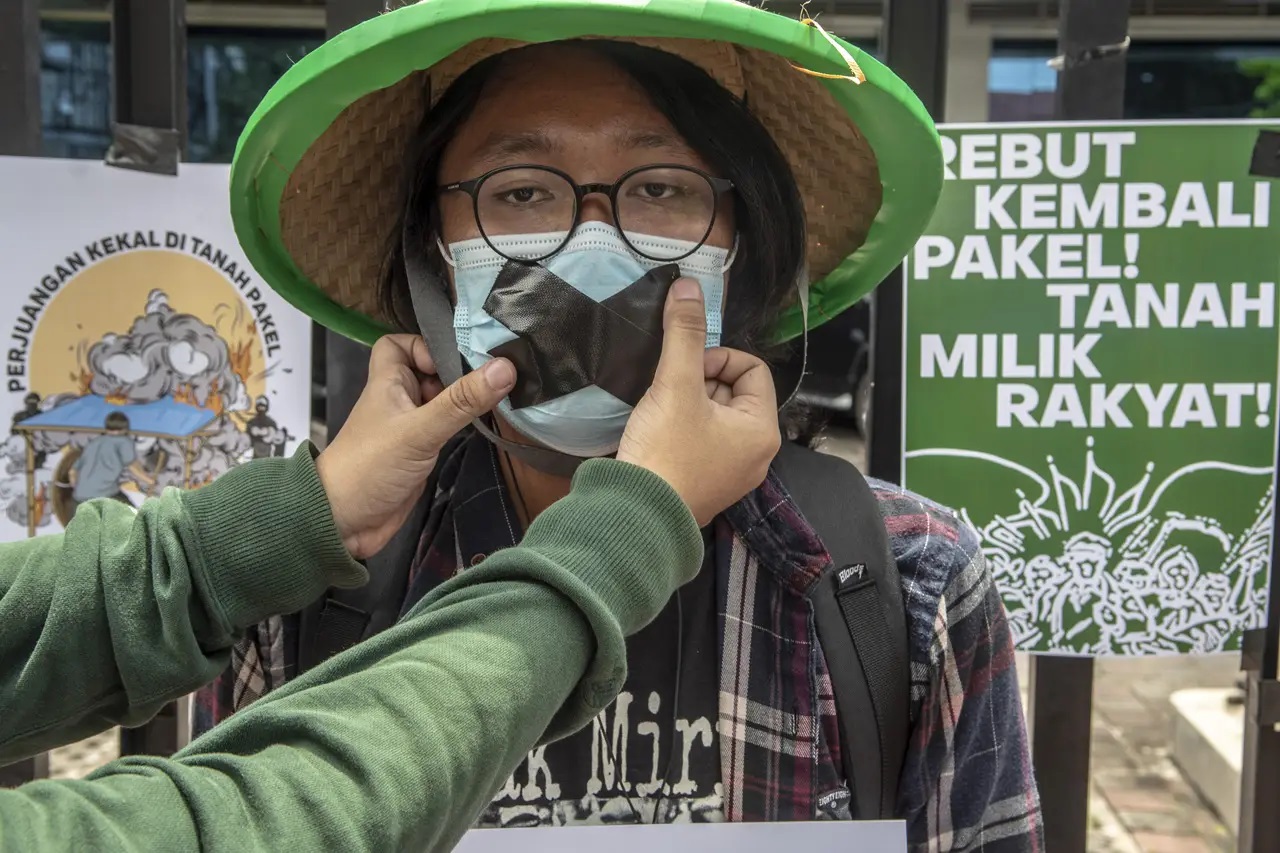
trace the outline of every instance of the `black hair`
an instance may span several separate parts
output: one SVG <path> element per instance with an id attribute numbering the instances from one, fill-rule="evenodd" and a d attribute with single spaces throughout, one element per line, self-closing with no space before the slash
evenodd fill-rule
<path id="1" fill-rule="evenodd" d="M 774 366 L 780 404 L 791 392 L 799 376 L 776 377 L 789 348 L 770 346 L 770 338 L 782 310 L 795 298 L 798 279 L 805 273 L 806 231 L 803 202 L 789 164 L 769 133 L 742 100 L 723 88 L 701 68 L 675 54 L 626 42 L 593 39 L 564 42 L 609 60 L 635 81 L 691 148 L 707 161 L 713 172 L 734 182 L 735 225 L 741 241 L 732 267 L 730 296 L 725 305 L 723 344 L 762 356 Z M 435 182 L 444 149 L 480 100 L 484 86 L 515 50 L 477 63 L 458 78 L 425 116 L 409 149 L 399 219 L 392 227 L 379 286 L 379 307 L 404 332 L 418 329 L 408 289 L 401 246 L 401 229 L 410 210 L 426 225 L 422 240 L 440 232 Z M 809 440 L 818 426 L 807 411 L 790 406 L 783 426 L 793 437 Z M 446 271 L 437 247 L 430 245 L 426 255 L 443 281 Z"/>
<path id="2" fill-rule="evenodd" d="M 113 411 L 106 416 L 104 424 L 105 429 L 109 431 L 124 431 L 128 430 L 130 426 L 130 422 L 125 412 Z"/>

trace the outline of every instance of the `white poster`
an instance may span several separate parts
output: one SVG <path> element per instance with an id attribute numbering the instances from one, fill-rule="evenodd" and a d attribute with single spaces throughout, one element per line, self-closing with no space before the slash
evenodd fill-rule
<path id="1" fill-rule="evenodd" d="M 9 428 L 3 447 L 3 477 L 0 481 L 0 542 L 61 531 L 79 503 L 94 498 L 112 498 L 136 505 L 166 487 L 199 488 L 230 468 L 256 457 L 289 455 L 308 434 L 310 415 L 310 321 L 271 290 L 248 264 L 233 233 L 228 204 L 228 166 L 184 164 L 178 177 L 149 175 L 85 161 L 0 157 L 0 254 L 7 260 L 0 284 L 0 325 L 3 329 L 4 383 L 0 412 Z"/>
<path id="2" fill-rule="evenodd" d="M 566 827 L 497 830 L 477 829 L 467 832 L 455 849 L 455 853 L 592 853 L 599 850 L 614 853 L 650 853 L 655 850 L 671 853 L 774 853 L 778 851 L 803 850 L 809 853 L 906 853 L 906 824 L 901 821 L 809 821 L 811 822 L 641 825 Z"/>

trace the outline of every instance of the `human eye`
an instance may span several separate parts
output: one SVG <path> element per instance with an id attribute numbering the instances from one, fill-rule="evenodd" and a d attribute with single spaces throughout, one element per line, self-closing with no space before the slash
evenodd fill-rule
<path id="1" fill-rule="evenodd" d="M 637 193 L 643 198 L 650 200 L 660 200 L 669 199 L 680 194 L 680 189 L 672 184 L 666 183 L 659 181 L 645 181 L 637 187 Z"/>
<path id="2" fill-rule="evenodd" d="M 534 185 L 518 185 L 491 191 L 491 195 L 494 200 L 507 205 L 517 207 L 527 207 L 555 200 L 555 195 L 546 188 Z"/>
<path id="3" fill-rule="evenodd" d="M 564 180 L 548 172 L 536 169 L 515 169 L 493 175 L 483 184 L 482 192 L 484 197 L 482 201 L 494 206 L 523 210 L 556 203 L 573 192 Z"/>
<path id="4" fill-rule="evenodd" d="M 627 183 L 624 189 L 625 195 L 639 202 L 664 205 L 683 204 L 702 195 L 696 183 L 697 176 L 672 169 L 655 169 L 634 175 Z"/>
<path id="5" fill-rule="evenodd" d="M 646 178 L 632 184 L 628 189 L 627 195 L 644 202 L 669 204 L 682 202 L 695 194 L 687 182 L 655 178 Z"/>

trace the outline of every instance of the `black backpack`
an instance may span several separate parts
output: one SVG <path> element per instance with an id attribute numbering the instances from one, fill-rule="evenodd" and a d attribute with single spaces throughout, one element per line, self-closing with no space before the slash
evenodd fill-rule
<path id="1" fill-rule="evenodd" d="M 878 505 L 861 473 L 848 461 L 785 442 L 773 465 L 775 473 L 821 538 L 834 562 L 810 593 L 817 631 L 827 661 L 839 722 L 843 767 L 850 786 L 853 816 L 859 820 L 892 819 L 909 730 L 909 655 L 901 581 Z M 330 590 L 320 601 L 298 614 L 296 672 L 306 671 L 356 643 L 391 626 L 398 617 L 407 577 L 437 484 L 433 474 L 419 503 L 399 532 L 380 553 L 365 561 L 370 571 L 370 583 L 356 590 Z M 440 458 L 447 459 L 453 447 L 446 447 Z"/>

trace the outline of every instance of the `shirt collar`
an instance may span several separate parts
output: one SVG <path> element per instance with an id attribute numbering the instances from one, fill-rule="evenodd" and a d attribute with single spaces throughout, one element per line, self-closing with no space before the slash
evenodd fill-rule
<path id="1" fill-rule="evenodd" d="M 725 512 L 724 517 L 767 572 L 780 584 L 801 595 L 805 595 L 832 560 L 817 533 L 804 517 L 778 477 L 771 471 L 763 484 Z"/>
<path id="2" fill-rule="evenodd" d="M 523 535 L 518 516 L 507 492 L 496 448 L 477 432 L 462 447 L 463 456 L 451 500 L 457 550 L 464 568 L 476 565 L 495 551 L 515 546 Z"/>

